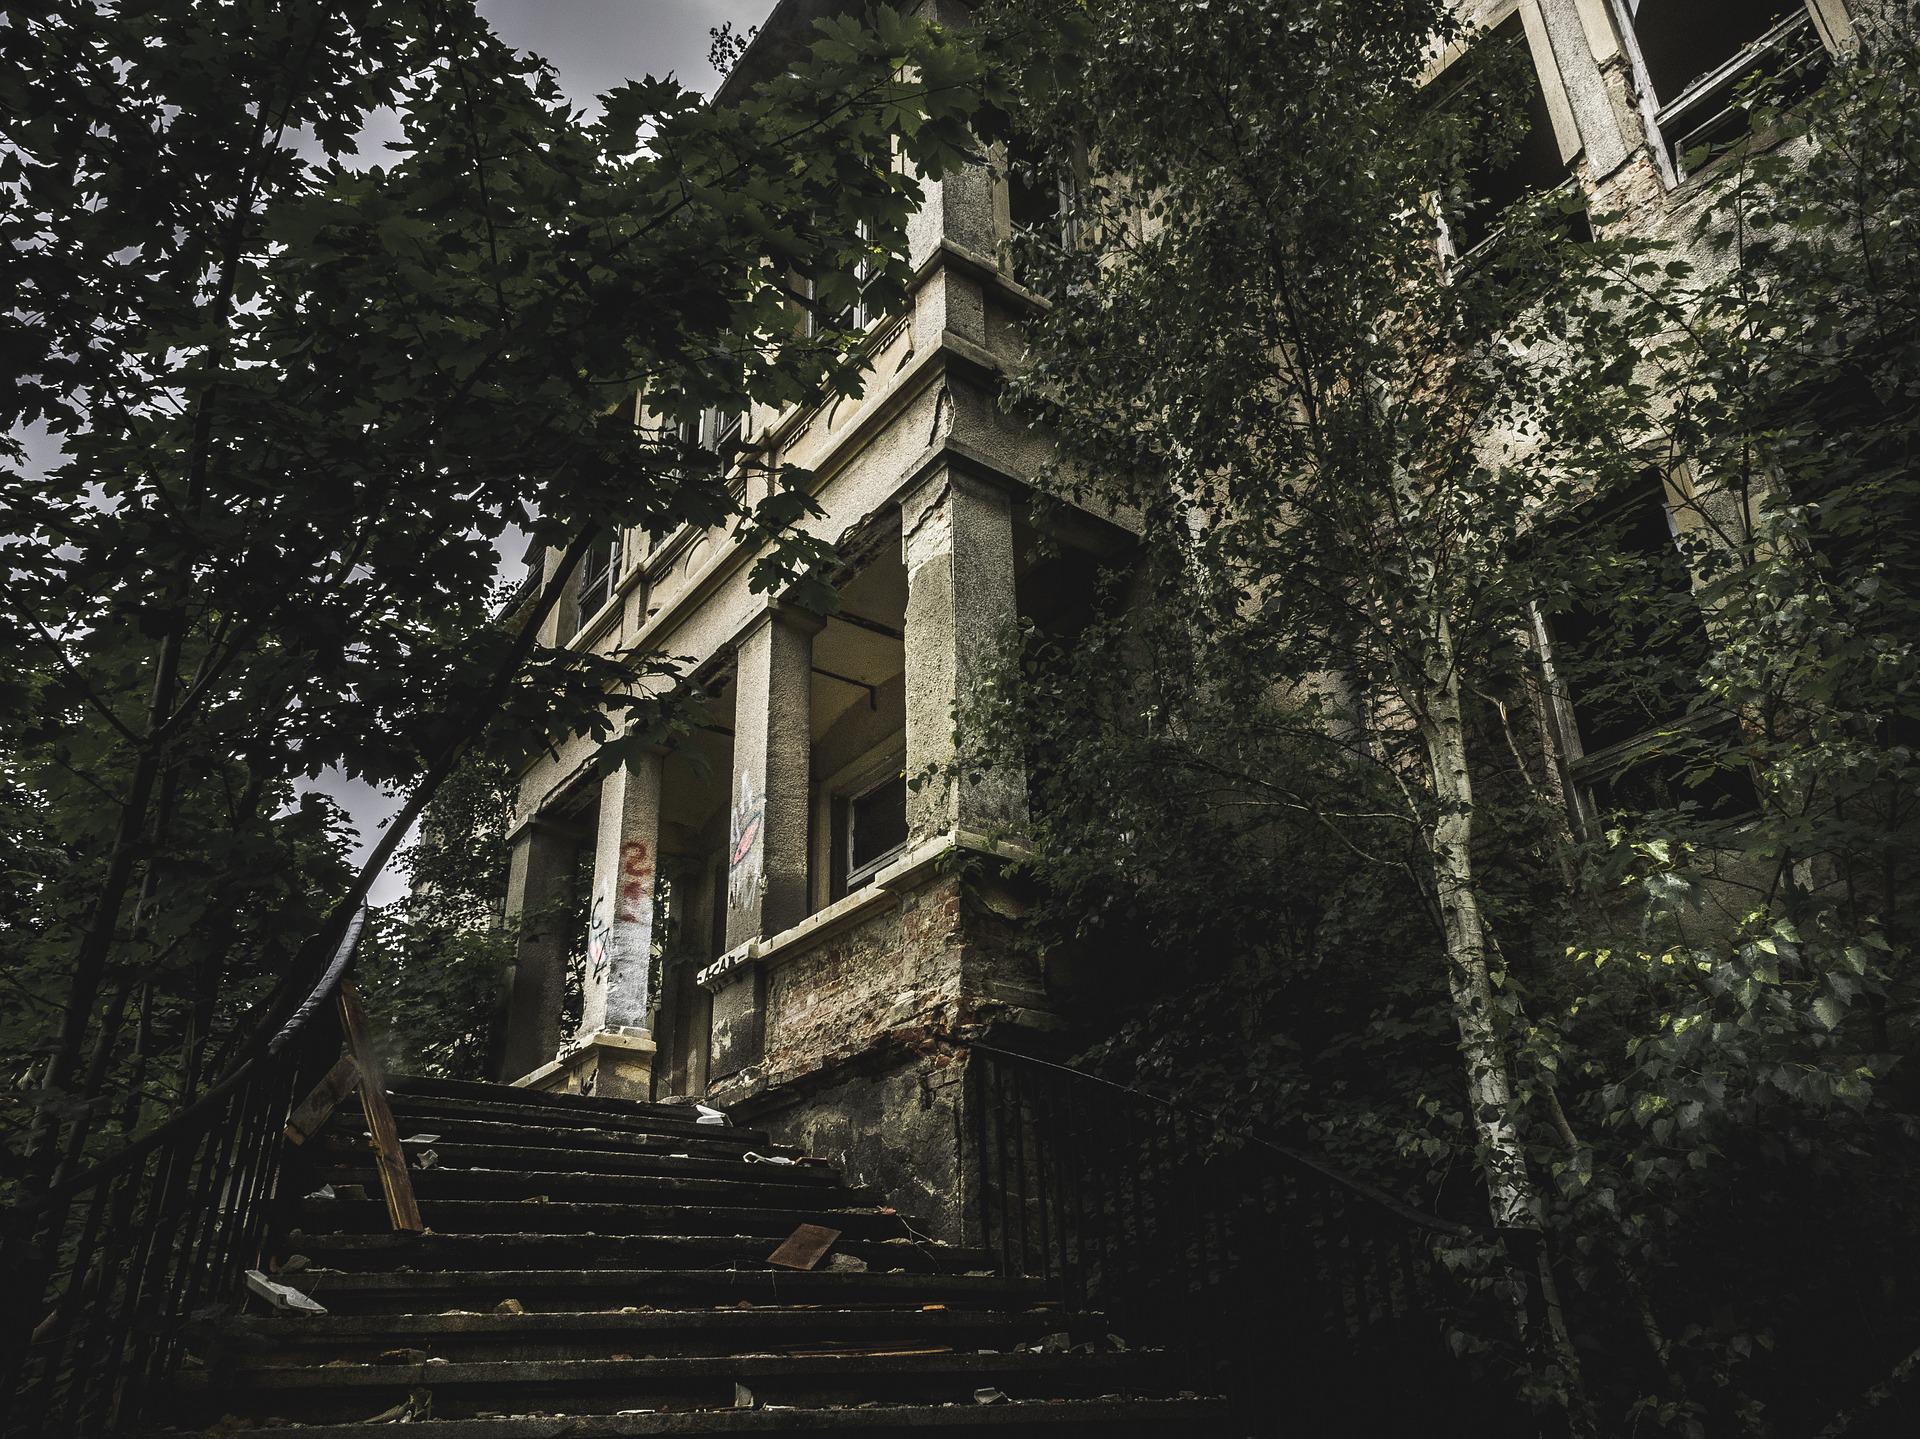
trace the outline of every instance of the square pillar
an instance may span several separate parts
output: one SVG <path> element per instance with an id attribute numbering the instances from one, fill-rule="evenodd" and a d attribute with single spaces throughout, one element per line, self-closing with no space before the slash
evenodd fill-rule
<path id="1" fill-rule="evenodd" d="M 712 995 L 711 1078 L 720 1081 L 758 1061 L 763 1049 L 765 979 L 762 966 L 750 956 L 752 943 L 798 923 L 808 912 L 808 837 L 810 782 L 812 638 L 823 625 L 818 617 L 775 603 L 751 624 L 738 648 L 725 897 L 727 953 L 701 976 Z"/>
<path id="2" fill-rule="evenodd" d="M 788 928 L 806 917 L 810 778 L 812 638 L 823 625 L 817 617 L 776 604 L 752 622 L 738 649 L 728 855 L 726 941 L 729 950 Z"/>
<path id="3" fill-rule="evenodd" d="M 909 586 L 905 622 L 906 702 L 906 769 L 910 780 L 950 765 L 956 754 L 956 703 L 974 694 L 1016 628 L 1012 498 L 999 486 L 942 466 L 902 499 L 902 545 Z M 984 834 L 1023 827 L 1026 811 L 1025 779 L 1018 767 L 1000 766 L 963 783 L 942 774 L 908 793 L 909 843 L 915 844 L 961 831 Z"/>
<path id="4" fill-rule="evenodd" d="M 573 837 L 535 818 L 512 840 L 505 923 L 518 930 L 515 959 L 506 1001 L 505 1035 L 499 1077 L 511 1081 L 551 1061 L 560 1046 L 560 1018 L 564 1000 L 568 943 L 565 922 L 554 913 L 567 896 L 577 846 Z"/>
<path id="5" fill-rule="evenodd" d="M 588 943 L 588 969 L 584 986 L 580 1038 L 605 1030 L 646 1033 L 652 997 L 649 988 L 654 940 L 655 878 L 657 872 L 663 756 L 650 750 L 606 775 L 601 782 Z"/>

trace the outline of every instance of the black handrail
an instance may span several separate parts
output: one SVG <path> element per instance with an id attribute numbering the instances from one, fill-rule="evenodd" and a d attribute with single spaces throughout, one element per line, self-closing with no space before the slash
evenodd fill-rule
<path id="1" fill-rule="evenodd" d="M 181 1363 L 185 1333 L 202 1307 L 232 1294 L 259 1253 L 284 1151 L 284 1127 L 295 1104 L 338 1055 L 342 1037 L 330 1009 L 364 928 L 364 905 L 352 916 L 322 975 L 290 1015 L 270 1000 L 229 1072 L 167 1121 L 98 1162 L 18 1201 L 6 1216 L 3 1269 L 15 1282 L 0 1339 L 0 1439 L 100 1434 L 139 1417 L 144 1399 Z"/>
<path id="2" fill-rule="evenodd" d="M 1414 1226 L 1462 1238 L 1493 1239 L 1493 1232 L 1465 1222 L 1447 1219 L 1410 1206 L 1368 1182 L 1262 1134 L 1243 1123 L 1233 1124 L 1223 1115 L 1036 1056 L 973 1040 L 957 1041 L 975 1051 L 1040 1070 L 1048 1070 L 1086 1084 L 1107 1089 L 1129 1101 L 1154 1106 L 1173 1114 L 1206 1122 L 1218 1134 L 1267 1151 L 1298 1170 L 1311 1173 L 1358 1196 Z"/>
<path id="3" fill-rule="evenodd" d="M 1493 1231 L 1420 1210 L 1314 1156 L 1216 1114 L 1102 1078 L 1040 1056 L 957 1036 L 948 1041 L 965 1054 L 971 1176 L 969 1239 L 993 1253 L 1002 1272 L 1040 1280 L 1059 1309 L 1068 1337 L 1094 1313 L 1130 1343 L 1153 1345 L 1178 1366 L 1184 1387 L 1227 1395 L 1236 1436 L 1307 1432 L 1389 1432 L 1430 1419 L 1434 1403 L 1445 1403 L 1451 1428 L 1469 1418 L 1489 1437 L 1525 1424 L 1504 1392 L 1456 1361 L 1448 1340 L 1455 1334 L 1499 1332 L 1505 1325 L 1500 1297 L 1478 1275 L 1501 1263 Z M 1487 1264 L 1453 1265 L 1477 1251 Z"/>

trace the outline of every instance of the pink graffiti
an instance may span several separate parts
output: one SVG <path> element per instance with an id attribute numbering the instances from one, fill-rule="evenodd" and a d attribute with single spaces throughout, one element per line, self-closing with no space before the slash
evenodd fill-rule
<path id="1" fill-rule="evenodd" d="M 634 839 L 623 842 L 621 849 L 622 853 L 621 872 L 625 877 L 619 889 L 619 914 L 623 921 L 636 922 L 648 916 L 646 912 L 651 899 L 651 880 L 653 869 L 649 861 L 649 848 L 645 841 Z"/>

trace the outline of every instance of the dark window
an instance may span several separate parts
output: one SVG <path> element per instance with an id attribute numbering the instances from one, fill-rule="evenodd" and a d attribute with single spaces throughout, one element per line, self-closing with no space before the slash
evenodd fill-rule
<path id="1" fill-rule="evenodd" d="M 743 429 L 745 416 L 741 411 L 729 411 L 716 408 L 707 411 L 704 420 L 707 446 L 724 456 L 738 439 Z"/>
<path id="2" fill-rule="evenodd" d="M 831 330 L 856 331 L 864 329 L 879 317 L 867 302 L 866 289 L 872 268 L 870 259 L 863 250 L 862 257 L 855 262 L 852 273 L 857 292 L 853 304 L 838 311 L 824 311 L 819 300 L 819 284 L 813 275 L 801 276 L 798 288 L 805 299 L 802 333 L 811 337 Z M 863 223 L 857 233 L 862 242 L 868 238 L 867 228 Z"/>
<path id="3" fill-rule="evenodd" d="M 1625 496 L 1595 505 L 1555 537 L 1566 558 L 1570 584 L 1546 615 L 1554 665 L 1572 716 L 1570 775 L 1605 810 L 1640 811 L 1691 804 L 1709 816 L 1732 817 L 1753 810 L 1756 800 L 1746 767 L 1709 767 L 1709 756 L 1725 750 L 1733 736 L 1732 717 L 1698 709 L 1696 676 L 1709 655 L 1709 632 L 1693 600 L 1689 570 L 1678 547 L 1658 475 L 1648 475 Z"/>
<path id="4" fill-rule="evenodd" d="M 1008 175 L 1010 220 L 1015 229 L 1038 231 L 1055 238 L 1059 236 L 1063 222 L 1063 199 L 1062 178 L 1057 166 L 1010 141 L 1008 147 Z"/>
<path id="5" fill-rule="evenodd" d="M 1468 165 L 1462 201 L 1448 219 L 1455 254 L 1467 254 L 1492 237 L 1507 209 L 1530 193 L 1554 190 L 1567 183 L 1571 171 L 1563 157 L 1520 16 L 1516 13 L 1482 38 L 1462 64 L 1464 68 L 1447 103 L 1479 107 L 1493 102 L 1502 106 L 1498 113 L 1508 132 L 1486 137 L 1481 153 Z"/>
<path id="6" fill-rule="evenodd" d="M 1823 68 L 1825 52 L 1803 0 L 1619 0 L 1630 17 L 1631 35 L 1643 65 L 1661 138 L 1678 168 L 1686 166 L 1688 155 L 1725 146 L 1745 133 L 1749 122 L 1738 95 L 1744 83 L 1758 75 L 1774 78 L 1786 99 L 1811 87 Z"/>
<path id="7" fill-rule="evenodd" d="M 617 527 L 602 534 L 588 550 L 581 563 L 577 609 L 576 632 L 602 607 L 610 600 L 619 572 L 621 552 L 621 535 Z"/>
<path id="8" fill-rule="evenodd" d="M 852 797 L 847 806 L 847 835 L 846 842 L 848 890 L 857 888 L 885 863 L 904 849 L 907 840 L 906 781 L 904 773 L 898 773 L 877 785 Z"/>
<path id="9" fill-rule="evenodd" d="M 1009 138 L 1007 145 L 1007 176 L 1010 225 L 1016 240 L 1015 255 L 1021 246 L 1072 247 L 1076 242 L 1068 214 L 1072 170 L 1055 156 L 1045 155 L 1016 138 Z M 1041 283 L 1041 276 L 1026 274 L 1019 277 L 1028 284 Z"/>
<path id="10" fill-rule="evenodd" d="M 1630 0 L 1633 30 L 1657 101 L 1663 105 L 1677 99 L 1694 82 L 1721 68 L 1786 18 L 1805 13 L 1803 0 Z"/>

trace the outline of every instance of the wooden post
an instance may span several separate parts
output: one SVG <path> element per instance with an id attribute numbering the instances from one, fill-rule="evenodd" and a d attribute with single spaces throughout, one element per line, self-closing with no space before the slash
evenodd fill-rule
<path id="1" fill-rule="evenodd" d="M 398 1232 L 421 1233 L 425 1228 L 415 1197 L 405 1157 L 384 1088 L 384 1078 L 367 1037 L 356 984 L 345 979 L 338 990 L 340 1015 L 349 1053 L 360 1074 L 359 1093 L 393 1229 Z"/>

